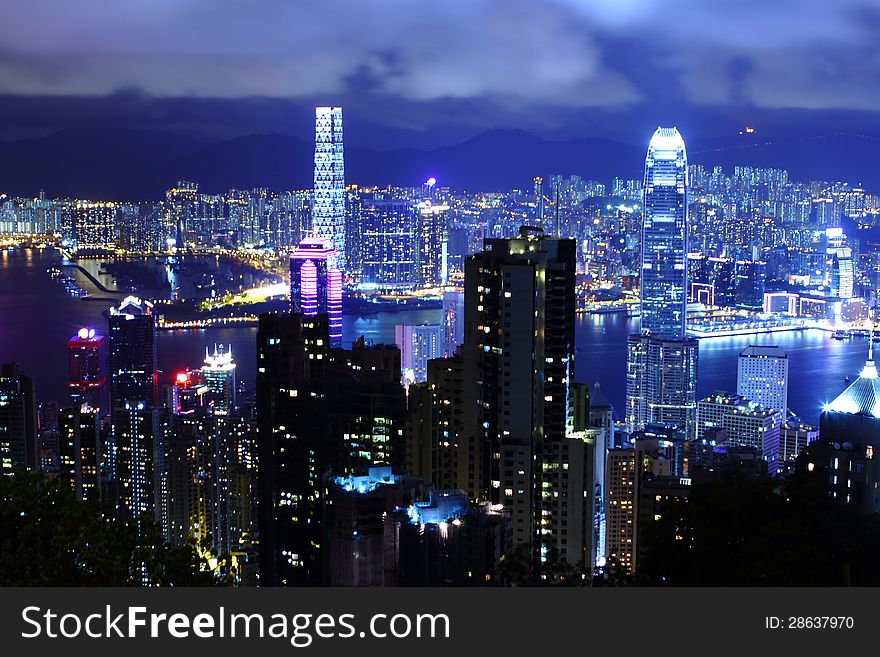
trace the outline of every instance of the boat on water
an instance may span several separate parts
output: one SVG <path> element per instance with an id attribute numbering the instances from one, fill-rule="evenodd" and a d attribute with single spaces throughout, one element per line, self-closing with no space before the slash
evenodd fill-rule
<path id="1" fill-rule="evenodd" d="M 831 337 L 836 340 L 846 340 L 851 338 L 850 334 L 845 331 L 838 330 L 833 333 Z"/>

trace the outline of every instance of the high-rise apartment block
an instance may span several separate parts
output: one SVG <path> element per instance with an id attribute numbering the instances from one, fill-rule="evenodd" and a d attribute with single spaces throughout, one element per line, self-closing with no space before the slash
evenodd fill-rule
<path id="1" fill-rule="evenodd" d="M 68 386 L 72 401 L 79 404 L 86 403 L 95 408 L 100 406 L 98 395 L 105 382 L 105 377 L 103 371 L 101 349 L 106 340 L 104 336 L 96 334 L 94 329 L 82 328 L 67 342 L 68 356 Z"/>
<path id="2" fill-rule="evenodd" d="M 407 386 L 412 383 L 421 383 L 427 380 L 428 366 L 428 360 L 443 357 L 442 325 L 436 324 L 397 324 L 395 328 L 395 343 L 400 350 L 401 356 L 401 368 L 403 383 Z"/>
<path id="3" fill-rule="evenodd" d="M 740 354 L 738 360 L 737 393 L 763 407 L 787 411 L 788 379 L 789 362 L 788 355 L 778 346 L 753 346 L 746 347 Z"/>

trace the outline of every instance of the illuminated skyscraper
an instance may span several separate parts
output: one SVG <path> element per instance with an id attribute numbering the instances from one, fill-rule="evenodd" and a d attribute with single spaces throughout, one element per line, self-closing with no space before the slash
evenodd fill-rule
<path id="1" fill-rule="evenodd" d="M 109 327 L 109 347 L 108 366 L 110 378 L 110 397 L 111 409 L 124 407 L 126 402 L 130 402 L 135 408 L 139 404 L 146 408 L 152 408 L 157 404 L 158 390 L 156 340 L 156 326 L 151 303 L 129 295 L 117 308 L 110 308 Z"/>
<path id="2" fill-rule="evenodd" d="M 629 337 L 627 349 L 627 385 L 626 418 L 630 431 L 640 429 L 648 422 L 672 422 L 682 425 L 690 434 L 695 423 L 698 343 L 686 337 L 686 316 L 688 267 L 687 255 L 687 160 L 684 141 L 676 128 L 657 128 L 647 150 L 644 183 L 641 276 L 641 334 Z"/>
<path id="3" fill-rule="evenodd" d="M 11 474 L 16 470 L 28 469 L 35 470 L 39 461 L 39 452 L 36 437 L 36 410 L 34 381 L 23 373 L 18 363 L 5 363 L 0 366 L 0 474 Z"/>
<path id="4" fill-rule="evenodd" d="M 552 453 L 547 442 L 562 443 L 569 434 L 570 387 L 574 364 L 576 241 L 548 238 L 540 228 L 522 226 L 518 236 L 507 239 L 485 239 L 484 251 L 467 259 L 465 269 L 465 335 L 463 353 L 468 378 L 475 382 L 475 399 L 470 399 L 460 408 L 475 417 L 471 426 L 480 438 L 479 471 L 475 473 L 475 485 L 481 489 L 479 496 L 511 509 L 515 546 L 532 545 L 534 564 L 544 560 L 550 537 L 542 531 L 546 521 L 542 514 L 554 490 L 542 485 L 543 467 L 552 466 L 544 457 Z"/>
<path id="5" fill-rule="evenodd" d="M 100 349 L 105 341 L 105 337 L 96 334 L 94 329 L 83 328 L 67 342 L 68 352 L 68 384 L 72 401 L 76 404 L 88 403 L 92 407 L 99 407 L 98 392 L 105 382 L 105 378 L 102 370 Z"/>
<path id="6" fill-rule="evenodd" d="M 401 360 L 402 384 L 407 387 L 412 383 L 421 383 L 427 380 L 427 370 L 428 360 L 443 357 L 442 325 L 438 324 L 397 324 L 395 328 L 395 343 L 400 350 Z"/>
<path id="7" fill-rule="evenodd" d="M 417 283 L 422 287 L 434 287 L 447 284 L 448 276 L 448 222 L 449 206 L 428 199 L 419 204 L 418 232 L 416 239 Z"/>
<path id="8" fill-rule="evenodd" d="M 694 339 L 667 339 L 660 337 L 633 335 L 627 341 L 626 420 L 629 431 L 642 429 L 646 423 L 674 423 L 683 427 L 690 433 L 693 429 L 696 416 L 698 341 Z"/>
<path id="9" fill-rule="evenodd" d="M 173 244 L 181 248 L 187 243 L 191 227 L 190 223 L 195 223 L 199 205 L 198 185 L 192 182 L 184 181 L 178 181 L 175 187 L 166 191 L 164 230 L 168 245 Z"/>
<path id="10" fill-rule="evenodd" d="M 779 346 L 749 346 L 741 352 L 738 358 L 738 373 L 737 394 L 749 399 L 761 406 L 782 411 L 784 416 L 787 409 L 788 375 L 789 360 L 787 355 Z"/>
<path id="11" fill-rule="evenodd" d="M 751 310 L 759 311 L 763 308 L 766 274 L 766 263 L 761 261 L 736 261 L 735 266 L 735 299 L 736 307 Z"/>
<path id="12" fill-rule="evenodd" d="M 86 405 L 75 405 L 60 411 L 58 419 L 58 451 L 61 479 L 70 486 L 79 500 L 86 501 L 100 500 L 101 490 L 99 472 L 102 459 L 100 438 L 101 416 L 97 410 Z"/>
<path id="13" fill-rule="evenodd" d="M 535 210 L 535 220 L 538 226 L 543 228 L 544 222 L 544 206 L 543 179 L 540 177 L 534 177 L 534 184 Z"/>
<path id="14" fill-rule="evenodd" d="M 78 250 L 105 250 L 114 248 L 116 240 L 116 224 L 117 204 L 110 202 L 77 201 L 75 215 L 75 238 Z"/>
<path id="15" fill-rule="evenodd" d="M 299 312 L 308 318 L 320 313 L 327 313 L 329 320 L 331 346 L 336 347 L 341 346 L 342 334 L 342 271 L 332 262 L 336 261 L 337 251 L 327 237 L 306 237 L 290 256 L 291 306 L 294 312 Z"/>
<path id="16" fill-rule="evenodd" d="M 420 218 L 420 208 L 408 199 L 394 197 L 381 192 L 364 199 L 361 218 L 362 224 L 363 284 L 385 289 L 414 287 L 418 279 L 417 265 L 418 251 L 417 247 Z M 435 249 L 440 249 L 442 237 L 435 236 Z M 440 218 L 428 216 L 430 220 Z"/>
<path id="17" fill-rule="evenodd" d="M 847 247 L 829 249 L 829 251 L 833 251 L 831 261 L 831 295 L 844 299 L 849 299 L 855 296 L 854 286 L 855 282 L 855 271 L 851 248 Z"/>
<path id="18" fill-rule="evenodd" d="M 832 401 L 824 405 L 820 418 L 819 436 L 805 450 L 798 464 L 809 472 L 820 472 L 824 477 L 831 497 L 864 513 L 880 513 L 880 498 L 877 493 L 880 488 L 880 471 L 877 455 L 880 450 L 880 379 L 873 352 L 873 343 L 869 342 L 868 358 L 857 379 Z"/>
<path id="19" fill-rule="evenodd" d="M 669 338 L 683 338 L 685 334 L 685 317 L 687 297 L 687 160 L 684 141 L 676 128 L 658 128 L 650 141 L 646 159 L 644 186 L 644 212 L 642 232 L 641 297 L 642 303 L 641 328 L 642 334 L 659 335 Z"/>
<path id="20" fill-rule="evenodd" d="M 207 385 L 211 408 L 215 414 L 227 414 L 236 407 L 236 365 L 233 361 L 231 347 L 226 348 L 222 345 L 215 345 L 213 354 L 208 353 L 207 348 L 204 363 L 200 371 L 203 381 Z"/>
<path id="21" fill-rule="evenodd" d="M 143 517 L 150 517 L 160 522 L 163 463 L 164 452 L 157 429 L 158 378 L 155 317 L 149 302 L 130 295 L 118 307 L 110 309 L 108 367 L 110 376 L 111 444 L 109 456 L 112 475 L 116 482 L 117 507 L 123 515 L 134 518 L 139 528 Z"/>
<path id="22" fill-rule="evenodd" d="M 463 343 L 464 339 L 464 293 L 460 290 L 447 288 L 443 293 L 442 300 L 442 319 L 444 348 L 443 357 L 451 357 L 455 354 L 457 347 Z"/>
<path id="23" fill-rule="evenodd" d="M 316 107 L 316 118 L 314 174 L 313 230 L 317 235 L 329 238 L 335 250 L 333 262 L 341 272 L 345 270 L 345 223 L 344 162 L 342 112 L 342 107 Z"/>

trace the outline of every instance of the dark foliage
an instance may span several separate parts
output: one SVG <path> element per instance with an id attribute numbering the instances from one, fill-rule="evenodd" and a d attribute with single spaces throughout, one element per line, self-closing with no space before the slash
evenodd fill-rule
<path id="1" fill-rule="evenodd" d="M 699 586 L 874 586 L 880 584 L 880 570 L 876 566 L 876 556 L 880 550 L 880 521 L 874 517 L 861 516 L 829 496 L 820 473 L 801 473 L 782 485 L 779 481 L 732 476 L 722 481 L 693 487 L 689 497 L 670 504 L 660 520 L 640 529 L 640 541 L 645 550 L 639 562 L 639 581 L 646 585 Z"/>
<path id="2" fill-rule="evenodd" d="M 97 506 L 77 501 L 69 488 L 34 473 L 21 472 L 0 478 L 0 586 L 125 586 L 141 584 L 203 586 L 212 584 L 212 576 L 203 570 L 194 547 L 174 551 L 163 543 L 160 532 L 153 522 L 143 523 L 139 534 L 133 523 L 126 523 L 104 516 Z"/>

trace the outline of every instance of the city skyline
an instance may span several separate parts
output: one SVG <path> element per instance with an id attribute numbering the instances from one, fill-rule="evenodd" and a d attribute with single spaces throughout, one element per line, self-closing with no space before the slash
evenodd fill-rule
<path id="1" fill-rule="evenodd" d="M 143 535 L 154 523 L 171 548 L 183 551 L 192 539 L 213 577 L 239 585 L 499 583 L 592 582 L 653 577 L 649 524 L 701 489 L 692 482 L 751 467 L 758 477 L 792 477 L 808 456 L 834 464 L 818 429 L 788 410 L 776 369 L 742 359 L 770 355 L 756 346 L 736 352 L 740 366 L 725 373 L 728 389 L 698 395 L 697 343 L 737 332 L 759 343 L 776 331 L 823 332 L 826 341 L 856 337 L 871 321 L 873 254 L 855 224 L 872 220 L 880 201 L 867 190 L 840 183 L 799 183 L 779 169 L 689 166 L 679 131 L 660 127 L 649 141 L 643 178 L 598 180 L 552 175 L 531 189 L 486 195 L 455 191 L 432 178 L 412 188 L 347 189 L 342 197 L 343 258 L 334 258 L 333 231 L 316 237 L 318 192 L 275 193 L 262 189 L 218 195 L 202 193 L 195 181 L 178 181 L 157 206 L 19 198 L 4 205 L 12 257 L 36 247 L 60 250 L 61 261 L 45 271 L 78 304 L 94 292 L 120 296 L 107 315 L 109 408 L 81 405 L 77 394 L 53 422 L 48 403 L 38 403 L 24 372 L 10 366 L 0 388 L 36 410 L 31 430 L 25 414 L 5 421 L 18 435 L 13 461 L 56 476 L 80 499 L 116 506 L 114 515 Z M 188 326 L 255 324 L 255 389 L 237 362 L 243 347 L 214 343 L 160 374 L 158 364 L 163 338 Z M 640 314 L 641 327 L 620 338 L 626 357 L 599 365 L 577 346 L 585 317 Z M 394 310 L 425 307 L 435 320 L 396 328 L 389 339 L 367 343 L 361 336 L 342 348 L 344 318 Z M 94 353 L 74 352 L 69 381 L 101 380 L 99 325 L 78 330 L 67 349 L 94 339 Z M 426 573 L 412 567 L 430 550 L 476 539 L 487 551 L 466 564 L 445 555 Z M 627 375 L 627 408 L 610 404 L 597 380 L 603 366 Z M 845 392 L 821 411 L 822 427 L 846 426 Z M 258 275 L 252 288 L 218 269 L 221 258 Z M 139 288 L 158 276 L 159 295 L 123 294 L 120 287 Z M 144 259 L 138 267 L 110 262 L 126 249 Z M 402 537 L 393 550 L 378 539 L 392 529 Z M 502 555 L 524 568 L 516 577 L 500 565 Z M 315 180 L 323 185 L 321 153 L 315 148 Z M 867 367 L 850 390 L 861 390 L 870 377 Z M 845 496 L 845 501 L 864 509 L 866 498 Z M 865 459 L 867 447 L 845 458 Z M 150 582 L 147 567 L 135 579 Z"/>

